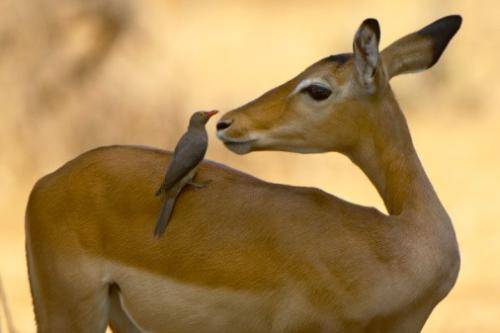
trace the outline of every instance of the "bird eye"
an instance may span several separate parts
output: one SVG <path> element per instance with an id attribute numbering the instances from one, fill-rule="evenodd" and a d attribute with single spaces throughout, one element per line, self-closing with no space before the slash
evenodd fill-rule
<path id="1" fill-rule="evenodd" d="M 329 89 L 323 86 L 315 84 L 312 84 L 303 88 L 300 92 L 306 93 L 313 99 L 317 101 L 321 101 L 326 99 L 331 95 L 332 91 Z"/>

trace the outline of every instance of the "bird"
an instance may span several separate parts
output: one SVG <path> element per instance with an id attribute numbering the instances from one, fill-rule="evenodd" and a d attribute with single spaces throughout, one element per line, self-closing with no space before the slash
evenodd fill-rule
<path id="1" fill-rule="evenodd" d="M 156 197 L 165 194 L 165 199 L 160 212 L 154 232 L 154 236 L 158 238 L 164 233 L 168 224 L 174 208 L 176 200 L 184 186 L 188 184 L 198 188 L 204 188 L 208 183 L 197 183 L 193 181 L 198 166 L 203 159 L 208 146 L 208 138 L 205 126 L 209 119 L 219 111 L 214 110 L 212 111 L 199 111 L 194 113 L 190 119 L 188 129 L 176 145 L 171 161 L 168 167 L 163 181 L 156 193 Z"/>

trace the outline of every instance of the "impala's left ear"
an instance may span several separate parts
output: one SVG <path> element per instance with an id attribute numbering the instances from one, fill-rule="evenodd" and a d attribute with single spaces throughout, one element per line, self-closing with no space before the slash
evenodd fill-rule
<path id="1" fill-rule="evenodd" d="M 358 30 L 354 38 L 353 46 L 354 60 L 355 65 L 359 80 L 362 86 L 366 88 L 368 92 L 374 92 L 376 82 L 375 77 L 376 71 L 380 56 L 379 55 L 378 47 L 380 39 L 380 29 L 378 21 L 372 18 L 370 18 L 363 21 Z"/>
<path id="2" fill-rule="evenodd" d="M 437 62 L 450 41 L 459 29 L 463 19 L 458 15 L 451 15 L 442 18 L 436 21 L 416 32 L 410 34 L 396 41 L 384 49 L 381 53 L 382 62 L 389 79 L 400 74 L 416 72 L 430 68 Z"/>

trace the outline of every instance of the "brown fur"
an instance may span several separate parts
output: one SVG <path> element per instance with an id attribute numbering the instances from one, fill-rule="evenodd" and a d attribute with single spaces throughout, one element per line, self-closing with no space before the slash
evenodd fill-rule
<path id="1" fill-rule="evenodd" d="M 212 180 L 203 190 L 187 188 L 181 193 L 167 233 L 159 240 L 153 239 L 152 230 L 161 202 L 154 194 L 170 155 L 163 151 L 141 147 L 119 146 L 100 148 L 84 154 L 39 181 L 32 191 L 27 210 L 27 245 L 31 282 L 39 331 L 97 331 L 108 321 L 109 286 L 117 285 L 131 316 L 144 330 L 183 332 L 319 332 L 330 331 L 415 332 L 420 330 L 434 307 L 449 291 L 456 280 L 459 264 L 458 248 L 451 223 L 420 163 L 412 143 L 407 125 L 388 84 L 387 64 L 378 63 L 375 94 L 366 94 L 359 86 L 351 59 L 344 62 L 320 61 L 295 78 L 252 102 L 225 115 L 233 124 L 223 132 L 223 139 L 240 139 L 258 135 L 258 139 L 249 144 L 249 150 L 338 151 L 350 157 L 370 178 L 383 198 L 390 215 L 347 202 L 317 189 L 271 184 L 213 162 L 205 161 L 200 165 L 196 181 Z M 301 95 L 289 95 L 300 81 L 309 76 L 326 76 L 339 91 L 327 104 L 315 104 Z M 166 310 L 174 297 L 180 297 L 173 313 Z M 192 312 L 203 301 L 208 305 L 200 312 Z M 425 46 L 420 52 L 426 57 L 432 50 Z"/>

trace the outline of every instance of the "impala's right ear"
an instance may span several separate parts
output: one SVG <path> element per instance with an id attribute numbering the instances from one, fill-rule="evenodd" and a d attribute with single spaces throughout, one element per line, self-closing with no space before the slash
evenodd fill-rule
<path id="1" fill-rule="evenodd" d="M 400 74 L 424 70 L 433 66 L 438 60 L 451 39 L 461 26 L 462 18 L 457 15 L 452 15 L 440 19 L 436 21 L 416 32 L 408 35 L 398 40 L 387 47 L 381 52 L 382 62 L 389 78 Z"/>
<path id="2" fill-rule="evenodd" d="M 378 49 L 380 38 L 380 28 L 377 20 L 372 18 L 364 20 L 358 29 L 354 38 L 353 45 L 354 63 L 359 81 L 368 92 L 373 92 L 375 88 L 375 77 L 377 66 L 380 60 L 379 50 Z"/>

